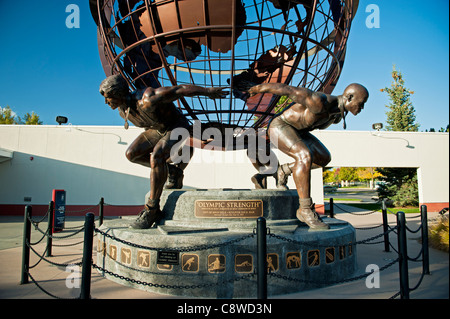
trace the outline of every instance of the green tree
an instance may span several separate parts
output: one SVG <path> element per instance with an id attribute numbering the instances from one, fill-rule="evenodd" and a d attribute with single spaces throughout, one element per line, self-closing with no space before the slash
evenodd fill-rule
<path id="1" fill-rule="evenodd" d="M 339 171 L 338 176 L 339 180 L 348 181 L 356 181 L 359 179 L 357 171 L 358 171 L 358 169 L 354 167 L 341 167 Z"/>
<path id="2" fill-rule="evenodd" d="M 42 122 L 37 114 L 33 111 L 30 115 L 30 113 L 26 113 L 24 117 L 25 125 L 42 125 Z M 22 120 L 19 121 L 22 122 Z"/>
<path id="3" fill-rule="evenodd" d="M 389 109 L 386 113 L 387 117 L 386 123 L 387 122 L 386 130 L 391 131 L 418 131 L 420 124 L 416 122 L 415 110 L 411 102 L 410 97 L 414 92 L 405 88 L 405 82 L 402 73 L 395 68 L 395 65 L 391 74 L 393 79 L 390 87 L 386 87 L 380 90 L 387 93 L 391 104 L 385 106 Z"/>
<path id="4" fill-rule="evenodd" d="M 9 105 L 4 108 L 1 108 L 0 106 L 0 124 L 17 124 L 16 120 L 16 116 L 11 109 Z"/>
<path id="5" fill-rule="evenodd" d="M 4 108 L 0 108 L 0 124 L 15 124 L 36 125 L 42 125 L 43 123 L 40 119 L 38 115 L 33 111 L 30 115 L 30 113 L 26 113 L 23 120 L 13 112 L 9 105 Z"/>
<path id="6" fill-rule="evenodd" d="M 335 170 L 331 168 L 324 168 L 323 171 L 323 182 L 326 183 L 332 183 L 337 182 L 336 176 L 335 174 Z"/>
<path id="7" fill-rule="evenodd" d="M 388 198 L 392 200 L 395 206 L 405 207 L 406 206 L 418 206 L 419 202 L 418 194 L 417 173 L 417 169 L 413 168 L 379 168 L 378 171 L 384 175 L 378 178 L 386 183 L 385 184 L 381 184 L 378 190 L 378 194 L 380 198 Z"/>
<path id="8" fill-rule="evenodd" d="M 382 176 L 376 168 L 370 167 L 362 167 L 357 170 L 357 175 L 358 173 L 359 180 L 364 181 L 371 181 L 372 183 L 373 184 L 376 178 L 382 177 Z"/>
<path id="9" fill-rule="evenodd" d="M 444 128 L 445 127 L 441 127 L 438 131 L 439 132 L 447 132 L 448 134 L 449 130 L 449 125 L 448 125 Z M 435 128 L 430 128 L 429 130 L 425 130 L 425 132 L 436 132 Z"/>
<path id="10" fill-rule="evenodd" d="M 405 88 L 405 83 L 402 73 L 394 68 L 391 74 L 393 79 L 391 86 L 380 90 L 387 93 L 391 104 L 385 106 L 389 109 L 386 113 L 387 117 L 387 121 L 386 131 L 410 131 L 414 132 L 418 131 L 419 125 L 416 121 L 415 110 L 409 98 L 414 92 Z M 381 168 L 377 170 L 384 176 L 379 178 L 386 183 L 378 189 L 379 198 L 388 198 L 393 200 L 395 206 L 418 206 L 419 202 L 418 196 L 417 177 L 417 168 Z"/>

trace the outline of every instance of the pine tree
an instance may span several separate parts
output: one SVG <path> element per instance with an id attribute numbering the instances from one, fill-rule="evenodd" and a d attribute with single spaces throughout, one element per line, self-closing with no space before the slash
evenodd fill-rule
<path id="1" fill-rule="evenodd" d="M 415 93 L 405 88 L 405 83 L 402 73 L 394 68 L 391 74 L 393 79 L 391 86 L 380 90 L 387 93 L 390 100 L 390 104 L 385 106 L 390 109 L 386 112 L 387 118 L 387 123 L 386 130 L 391 131 L 404 131 L 417 132 L 420 125 L 416 121 L 415 110 L 410 100 L 410 96 Z M 387 183 L 378 189 L 379 198 L 388 198 L 392 200 L 395 206 L 418 206 L 419 203 L 417 181 L 417 170 L 414 168 L 380 168 L 379 171 L 383 176 L 381 179 Z"/>
<path id="2" fill-rule="evenodd" d="M 391 74 L 393 79 L 390 88 L 386 87 L 380 91 L 385 92 L 388 94 L 390 100 L 390 104 L 385 106 L 389 109 L 386 113 L 387 117 L 386 123 L 387 122 L 386 130 L 391 131 L 418 131 L 420 124 L 416 122 L 415 110 L 410 100 L 410 96 L 415 93 L 404 87 L 405 83 L 402 73 L 395 68 L 395 65 Z"/>

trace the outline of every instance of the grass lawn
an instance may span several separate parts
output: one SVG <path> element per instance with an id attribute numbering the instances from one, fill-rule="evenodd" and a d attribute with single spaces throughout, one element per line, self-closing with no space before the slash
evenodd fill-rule
<path id="1" fill-rule="evenodd" d="M 349 201 L 360 202 L 361 200 L 362 199 L 352 198 L 334 198 L 334 202 L 345 201 Z M 324 198 L 325 201 L 329 201 L 331 199 L 327 198 Z"/>
<path id="2" fill-rule="evenodd" d="M 346 206 L 347 205 L 367 210 L 372 211 L 377 211 L 381 212 L 381 204 L 377 203 L 346 203 Z M 398 211 L 402 211 L 406 214 L 420 214 L 420 208 L 418 207 L 392 207 L 387 209 L 388 213 L 397 213 Z"/>

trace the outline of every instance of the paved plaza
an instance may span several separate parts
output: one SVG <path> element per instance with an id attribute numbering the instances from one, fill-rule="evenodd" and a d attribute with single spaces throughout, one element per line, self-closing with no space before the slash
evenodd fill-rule
<path id="1" fill-rule="evenodd" d="M 30 273 L 40 287 L 32 282 L 20 286 L 21 272 L 23 217 L 0 216 L 0 299 L 20 299 L 77 298 L 81 292 L 79 288 L 67 288 L 66 281 L 74 274 L 64 267 L 52 264 L 43 260 L 35 267 L 30 269 Z M 273 299 L 388 299 L 397 294 L 400 290 L 398 263 L 380 272 L 380 288 L 367 288 L 366 277 L 358 280 L 354 280 L 323 288 L 304 291 L 299 293 L 269 297 Z M 430 275 L 425 275 L 419 287 L 410 293 L 410 299 L 449 299 L 449 253 L 430 248 Z M 91 285 L 91 297 L 95 299 L 179 299 L 179 297 L 152 293 L 118 284 L 106 279 L 93 269 Z M 335 208 L 336 218 L 350 222 L 356 229 L 356 240 L 361 241 L 382 233 L 382 227 L 375 227 L 382 223 L 381 213 L 371 213 L 343 204 L 339 204 L 345 211 Z M 397 256 L 396 251 L 385 252 L 383 243 L 376 244 L 358 244 L 356 248 L 358 268 L 352 278 L 366 274 L 367 265 L 375 265 L 381 268 L 395 260 Z M 83 231 L 66 239 L 54 240 L 53 256 L 46 259 L 56 264 L 69 264 L 81 261 L 83 245 L 62 246 L 83 241 Z M 407 232 L 408 240 L 408 257 L 415 258 L 421 251 L 420 232 L 414 233 Z M 409 286 L 414 287 L 420 278 L 422 271 L 422 263 L 409 261 Z M 84 224 L 84 217 L 66 217 L 66 230 L 54 235 L 63 237 L 77 231 L 69 228 Z M 408 229 L 414 230 L 418 228 L 421 219 L 406 215 Z M 32 226 L 32 243 L 39 241 L 43 235 Z M 41 254 L 45 251 L 45 237 L 42 242 L 32 247 Z M 39 257 L 31 251 L 30 267 L 39 261 Z M 397 248 L 397 236 L 391 231 L 390 240 L 393 247 Z M 388 214 L 390 226 L 396 226 L 396 215 Z M 438 213 L 428 213 L 430 222 L 437 217 Z M 46 221 L 43 221 L 39 228 L 46 229 Z M 383 241 L 383 236 L 373 241 L 378 242 Z M 53 296 L 43 293 L 42 289 L 48 292 Z M 258 292 L 255 286 L 255 299 Z M 286 282 L 291 285 L 296 283 Z"/>

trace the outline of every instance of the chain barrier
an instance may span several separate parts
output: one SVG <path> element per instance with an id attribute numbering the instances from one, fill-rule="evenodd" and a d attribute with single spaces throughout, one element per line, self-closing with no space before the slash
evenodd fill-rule
<path id="1" fill-rule="evenodd" d="M 421 217 L 420 213 L 419 215 L 411 216 L 405 216 L 405 218 L 410 219 L 420 218 Z M 392 214 L 393 215 L 397 215 L 397 212 L 391 210 L 387 208 L 388 213 Z"/>
<path id="2" fill-rule="evenodd" d="M 269 272 L 270 276 L 289 281 L 308 284 L 329 285 L 333 285 L 337 284 L 350 282 L 358 280 L 363 279 L 371 275 L 373 273 L 369 273 L 350 278 L 342 279 L 344 280 L 330 281 L 323 281 L 325 282 L 318 281 L 314 281 L 308 280 L 289 277 L 290 276 L 281 275 Z M 380 272 L 385 270 L 394 265 L 398 262 L 398 258 L 380 268 Z"/>
<path id="3" fill-rule="evenodd" d="M 338 208 L 342 211 L 346 213 L 347 213 L 358 216 L 362 216 L 369 215 L 375 213 L 380 211 L 376 210 L 369 211 L 365 213 L 357 213 L 349 211 L 343 208 L 339 205 L 335 203 L 334 202 L 334 206 Z"/>
<path id="4" fill-rule="evenodd" d="M 422 225 L 424 224 L 422 224 L 418 227 L 419 228 L 415 230 L 411 230 L 407 225 L 406 228 L 407 230 L 412 233 L 416 233 L 420 231 L 422 229 Z"/>
<path id="5" fill-rule="evenodd" d="M 33 266 L 29 266 L 29 269 L 31 269 L 38 265 L 42 259 L 43 260 L 50 264 L 54 266 L 61 267 L 66 267 L 70 265 L 80 266 L 82 263 L 81 261 L 77 263 L 57 263 L 50 260 L 44 257 L 44 255 L 46 251 L 45 250 L 43 254 L 39 254 L 30 244 L 29 247 L 36 255 L 36 256 L 40 257 L 40 260 Z"/>
<path id="6" fill-rule="evenodd" d="M 97 205 L 90 206 L 90 207 L 79 210 L 77 210 L 67 211 L 66 209 L 65 213 L 82 213 L 87 212 L 91 210 L 93 210 L 93 208 L 95 208 L 99 206 L 99 204 L 95 204 Z"/>
<path id="7" fill-rule="evenodd" d="M 311 244 L 309 245 L 297 240 L 284 237 L 284 236 L 272 234 L 273 233 L 269 233 L 268 236 L 271 237 L 284 241 L 291 243 L 297 244 L 303 247 L 308 248 L 320 247 L 321 248 L 334 247 L 338 247 L 339 245 L 334 246 L 329 244 L 325 245 L 318 245 L 314 244 L 314 245 Z M 369 242 L 375 239 L 379 238 L 392 231 L 394 230 L 392 229 L 386 233 L 382 233 L 366 239 L 364 240 L 359 241 L 349 244 L 355 246 L 361 244 L 369 244 Z"/>
<path id="8" fill-rule="evenodd" d="M 381 224 L 376 226 L 362 227 L 354 227 L 355 229 L 360 230 L 372 230 L 383 226 L 383 224 Z"/>
<path id="9" fill-rule="evenodd" d="M 47 238 L 49 231 L 48 229 L 39 240 L 33 243 L 30 243 L 30 245 L 37 245 L 45 238 Z"/>
<path id="10" fill-rule="evenodd" d="M 34 284 L 43 292 L 49 296 L 56 299 L 80 299 L 78 298 L 65 298 L 59 297 L 51 293 L 45 289 L 35 280 L 33 276 L 29 273 L 28 275 Z"/>
<path id="11" fill-rule="evenodd" d="M 220 282 L 214 283 L 210 283 L 195 285 L 183 285 L 185 286 L 173 285 L 159 284 L 153 283 L 137 280 L 114 273 L 106 269 L 95 264 L 92 264 L 92 267 L 101 271 L 116 278 L 132 283 L 150 287 L 162 288 L 173 289 L 194 289 L 212 287 L 230 283 L 244 279 L 247 279 L 255 276 L 255 273 L 250 273 L 245 275 Z"/>
<path id="12" fill-rule="evenodd" d="M 68 229 L 79 229 L 66 235 L 61 235 L 55 236 L 52 231 L 53 227 L 51 215 L 53 207 L 53 202 L 51 202 L 47 211 L 43 217 L 36 221 L 32 217 L 32 210 L 31 206 L 27 206 L 25 210 L 23 250 L 22 271 L 22 275 L 21 284 L 29 283 L 28 278 L 44 293 L 54 298 L 61 299 L 74 299 L 72 298 L 61 298 L 51 293 L 42 287 L 29 271 L 35 268 L 43 261 L 57 267 L 80 266 L 83 262 L 58 263 L 51 260 L 47 257 L 52 257 L 51 252 L 51 246 L 58 246 L 65 247 L 78 245 L 84 241 L 67 244 L 53 244 L 53 239 L 58 240 L 63 240 L 71 238 L 83 232 L 84 228 L 83 226 L 71 227 L 65 227 L 64 231 Z M 35 242 L 31 242 L 31 225 L 33 225 L 34 230 L 42 234 L 41 238 Z M 47 244 L 43 252 L 39 253 L 34 247 L 42 242 L 44 238 L 47 238 Z M 30 251 L 39 258 L 37 260 L 33 265 L 29 265 Z M 41 229 L 40 224 L 47 218 L 48 222 L 47 229 L 45 230 Z"/>
<path id="13" fill-rule="evenodd" d="M 83 243 L 84 241 L 82 240 L 80 241 L 75 243 L 65 244 L 54 244 L 53 242 L 52 246 L 55 247 L 66 247 L 75 246 Z"/>
<path id="14" fill-rule="evenodd" d="M 84 231 L 84 227 L 82 225 L 81 228 L 71 234 L 63 235 L 64 236 L 58 235 L 50 235 L 49 233 L 49 229 L 48 229 L 45 231 L 44 231 L 37 226 L 35 226 L 35 230 L 36 230 L 45 236 L 42 237 L 45 237 L 55 239 L 66 239 L 74 236 Z"/>
<path id="15" fill-rule="evenodd" d="M 48 247 L 43 254 L 39 254 L 32 246 L 40 243 L 44 238 L 49 236 L 56 239 L 66 239 L 85 231 L 85 226 L 74 227 L 71 229 L 80 228 L 72 234 L 64 236 L 58 236 L 50 235 L 48 228 L 46 232 L 39 228 L 39 224 L 43 219 L 38 222 L 32 220 L 31 213 L 26 213 L 26 219 L 30 224 L 34 225 L 35 229 L 43 234 L 42 238 L 38 241 L 30 244 L 29 239 L 24 241 L 24 246 L 32 250 L 40 259 L 32 266 L 24 265 L 27 277 L 31 278 L 38 288 L 48 295 L 54 298 L 63 299 L 46 291 L 32 276 L 28 270 L 35 268 L 42 260 L 55 266 L 64 267 L 71 265 L 81 266 L 84 262 L 70 263 L 56 263 L 44 257 Z M 252 273 L 215 283 L 207 283 L 196 285 L 170 285 L 147 282 L 130 278 L 117 274 L 94 263 L 91 256 L 88 266 L 110 276 L 132 283 L 151 287 L 173 289 L 195 289 L 212 287 L 254 277 L 256 274 L 256 269 Z M 418 288 L 423 280 L 425 274 L 430 274 L 425 265 L 427 250 L 424 245 L 419 253 L 415 258 L 411 258 L 404 254 L 399 239 L 399 245 L 398 250 L 389 242 L 389 246 L 400 256 L 379 269 L 383 271 L 396 264 L 406 261 L 422 261 L 424 264 L 422 274 L 416 285 L 412 288 L 402 286 L 399 292 L 390 297 L 392 299 L 399 296 L 403 299 L 409 298 L 409 292 Z M 405 224 L 403 225 L 398 222 L 397 226 L 393 226 L 383 224 L 371 227 L 354 228 L 361 230 L 366 230 L 375 229 L 385 225 L 385 231 L 369 238 L 350 243 L 353 246 L 364 244 L 376 244 L 383 243 L 383 241 L 373 242 L 384 235 L 385 239 L 392 231 L 400 237 L 400 230 L 415 233 L 421 230 L 424 236 L 426 225 L 426 205 L 425 207 L 425 215 L 422 211 L 422 217 L 421 224 L 418 229 L 413 231 Z M 174 247 L 169 250 L 176 252 L 189 252 L 220 248 L 230 245 L 255 237 L 255 230 L 253 233 L 247 234 L 235 239 L 220 243 L 187 247 Z M 274 273 L 268 271 L 269 276 L 283 280 L 308 284 L 331 285 L 350 282 L 362 279 L 368 277 L 371 273 L 361 275 L 336 281 L 321 282 L 295 278 Z M 151 247 L 138 244 L 127 241 L 109 234 L 97 228 L 93 227 L 93 232 L 92 236 L 100 235 L 129 246 L 152 251 L 162 251 L 168 248 Z M 315 247 L 330 247 L 330 245 L 317 245 L 307 244 L 300 241 L 272 233 L 268 227 L 265 236 L 297 245 L 308 248 Z M 356 214 L 348 211 L 336 205 L 341 210 L 357 216 L 364 216 L 378 211 L 377 210 L 362 214 Z M 138 270 L 147 273 L 162 275 L 171 275 L 173 274 L 154 273 L 143 270 Z M 97 206 L 94 206 L 82 211 L 86 211 Z M 72 246 L 73 244 L 58 246 Z M 75 244 L 84 243 L 82 241 Z M 393 213 L 398 216 L 401 214 Z M 428 240 L 422 240 L 423 243 Z M 400 274 L 401 277 L 406 274 Z"/>
<path id="16" fill-rule="evenodd" d="M 120 275 L 114 273 L 97 265 L 93 264 L 94 268 L 98 269 L 112 276 L 132 283 L 145 285 L 153 287 L 157 287 L 177 289 L 198 288 L 209 287 L 212 285 L 220 285 L 220 283 L 186 286 L 166 285 L 162 285 L 140 281 Z M 269 272 L 269 275 L 280 279 L 300 282 L 304 283 L 329 284 L 338 284 L 362 279 L 368 277 L 371 273 L 337 281 L 325 282 L 321 282 L 304 280 L 281 275 Z M 173 248 L 172 251 L 182 252 L 186 252 L 210 249 L 228 245 L 254 236 L 256 234 L 252 233 L 231 241 L 219 244 L 203 245 L 193 247 Z M 95 232 L 126 245 L 142 249 L 157 251 L 164 250 L 161 248 L 149 247 L 129 242 L 113 236 L 95 228 Z M 273 238 L 305 247 L 330 247 L 330 245 L 309 245 L 299 241 L 271 233 L 269 227 L 266 235 Z M 369 238 L 352 243 L 350 244 L 355 246 L 361 244 L 378 244 L 384 241 L 372 242 L 376 239 L 387 235 L 391 232 L 395 232 L 397 228 L 388 226 L 386 231 L 382 233 Z M 386 265 L 380 268 L 380 271 L 387 269 L 399 262 L 399 257 Z M 382 224 L 372 227 L 359 228 L 363 230 L 375 229 L 384 225 Z M 378 211 L 373 211 L 363 214 L 353 214 L 361 217 Z M 395 298 L 402 294 L 399 292 L 390 298 Z M 249 274 L 246 278 L 254 276 L 256 274 Z M 240 280 L 239 279 L 232 279 L 226 282 Z"/>
<path id="17" fill-rule="evenodd" d="M 252 233 L 250 234 L 246 234 L 239 238 L 231 240 L 227 242 L 219 243 L 217 244 L 203 245 L 188 247 L 177 248 L 177 247 L 170 248 L 171 251 L 178 252 L 186 252 L 199 251 L 217 248 L 222 247 L 242 241 L 248 238 L 252 238 L 256 234 Z M 106 233 L 96 228 L 93 230 L 97 233 L 109 238 L 126 245 L 136 248 L 149 250 L 154 251 L 162 251 L 167 250 L 167 248 L 153 247 L 146 246 L 129 242 Z"/>
<path id="18" fill-rule="evenodd" d="M 403 299 L 409 299 L 409 293 L 417 289 L 420 285 L 425 275 L 430 274 L 429 267 L 428 236 L 428 224 L 427 209 L 426 205 L 420 206 L 420 215 L 410 216 L 406 217 L 403 211 L 393 212 L 387 208 L 385 200 L 382 200 L 383 223 L 382 225 L 385 231 L 392 231 L 397 235 L 398 241 L 398 249 L 395 248 L 389 241 L 388 235 L 385 236 L 385 251 L 389 251 L 389 247 L 393 249 L 399 256 L 397 260 L 399 264 L 400 286 L 400 291 L 390 298 L 392 299 L 399 296 Z M 408 256 L 407 251 L 406 233 L 407 231 L 411 233 L 417 233 L 421 231 L 422 248 L 416 257 L 412 258 Z M 417 262 L 422 262 L 422 272 L 417 284 L 412 288 L 409 287 L 408 269 L 408 261 Z M 410 219 L 421 218 L 419 227 L 414 231 L 406 225 L 406 218 Z M 397 227 L 392 227 L 388 224 L 386 214 L 388 213 L 395 215 L 397 219 Z M 337 207 L 342 210 L 357 216 L 364 216 L 372 213 L 376 211 L 362 214 L 357 214 L 347 211 L 341 207 Z M 378 226 L 372 228 L 377 228 Z"/>

